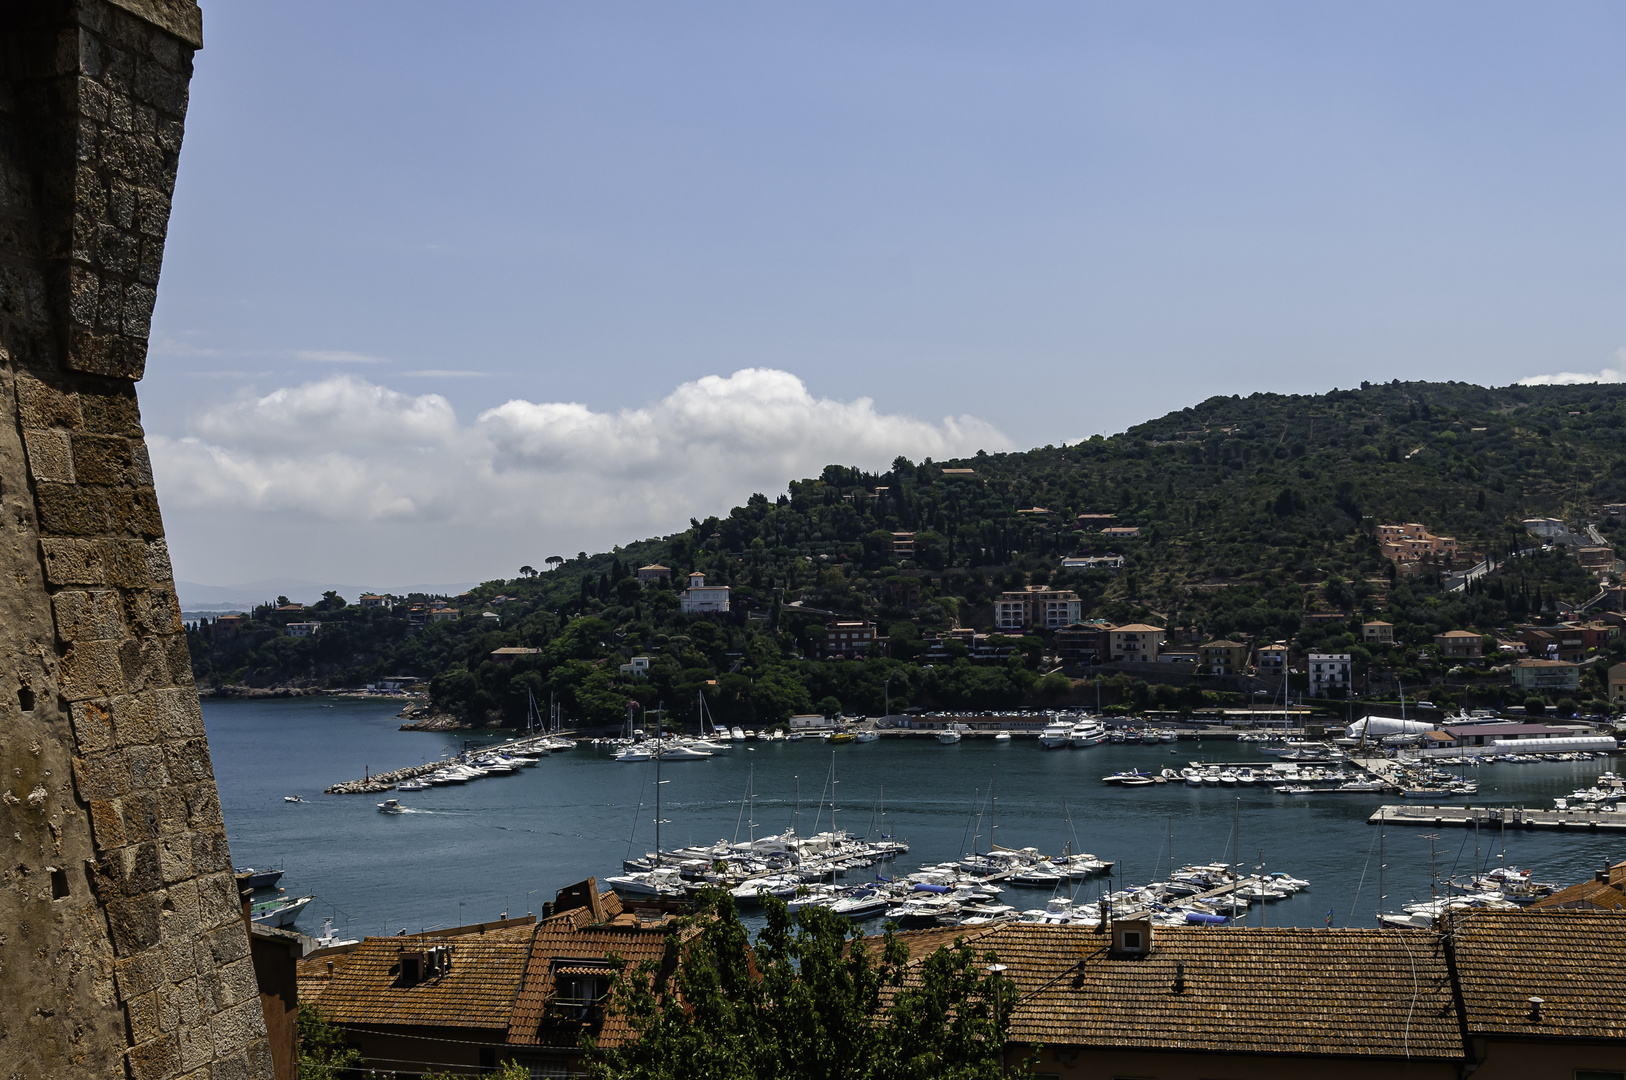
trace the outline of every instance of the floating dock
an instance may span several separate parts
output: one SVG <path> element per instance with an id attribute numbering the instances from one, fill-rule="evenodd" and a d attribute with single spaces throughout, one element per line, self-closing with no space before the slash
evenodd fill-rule
<path id="1" fill-rule="evenodd" d="M 1452 826 L 1469 827 L 1535 829 L 1581 832 L 1615 831 L 1626 832 L 1626 811 L 1609 811 L 1592 808 L 1581 808 L 1562 810 L 1534 809 L 1518 806 L 1422 805 L 1383 805 L 1368 818 L 1369 824 L 1438 827 Z"/>

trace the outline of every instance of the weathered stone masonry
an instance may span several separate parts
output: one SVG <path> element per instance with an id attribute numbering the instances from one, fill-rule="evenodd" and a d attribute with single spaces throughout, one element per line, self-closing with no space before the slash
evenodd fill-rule
<path id="1" fill-rule="evenodd" d="M 201 715 L 194 689 L 135 393 L 143 369 L 181 143 L 193 53 L 201 44 L 201 17 L 194 0 L 0 0 L 0 733 L 0 1077 L 269 1078 L 271 1066 Z"/>

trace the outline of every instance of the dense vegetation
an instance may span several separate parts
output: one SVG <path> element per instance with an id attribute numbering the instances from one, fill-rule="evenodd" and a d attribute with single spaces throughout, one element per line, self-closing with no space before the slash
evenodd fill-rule
<path id="1" fill-rule="evenodd" d="M 977 662 L 954 642 L 937 662 L 924 662 L 927 638 L 947 626 L 987 626 L 999 591 L 1033 583 L 1077 590 L 1087 617 L 1183 628 L 1192 639 L 1238 635 L 1355 653 L 1358 668 L 1393 670 L 1408 684 L 1446 677 L 1417 655 L 1435 632 L 1554 619 L 1561 605 L 1595 594 L 1599 582 L 1561 552 L 1529 552 L 1461 591 L 1442 591 L 1442 566 L 1399 575 L 1378 549 L 1376 524 L 1416 521 L 1458 539 L 1459 549 L 1501 557 L 1533 547 L 1519 522 L 1530 515 L 1584 520 L 1599 504 L 1626 500 L 1626 386 L 1484 388 L 1462 384 L 1393 383 L 1312 396 L 1222 397 L 1083 444 L 920 464 L 900 457 L 880 475 L 834 464 L 772 498 L 758 493 L 725 517 L 693 520 L 685 531 L 598 554 L 537 559 L 553 569 L 487 583 L 457 601 L 462 619 L 414 628 L 397 612 L 362 611 L 330 596 L 321 614 L 284 616 L 267 605 L 238 639 L 217 642 L 205 629 L 190 638 L 200 682 L 353 686 L 397 673 L 429 678 L 436 706 L 471 717 L 522 723 L 530 701 L 557 700 L 571 719 L 615 720 L 631 702 L 691 719 L 703 693 L 720 721 L 760 726 L 815 708 L 879 713 L 889 691 L 892 704 L 979 708 L 1059 700 L 1082 691 L 1059 673 L 1043 636 L 996 639 L 997 660 Z M 875 618 L 890 639 L 888 658 L 832 663 L 817 660 L 827 618 Z M 641 586 L 634 571 L 654 561 L 734 589 L 729 616 L 679 615 L 679 581 Z M 1108 701 L 1190 708 L 1220 696 L 1114 676 L 1104 685 Z M 1370 652 L 1358 643 L 1358 620 L 1379 614 L 1397 626 L 1395 648 Z M 1060 569 L 1062 556 L 1113 552 L 1127 559 L 1122 571 Z M 1113 514 L 1112 525 L 1140 527 L 1140 536 L 1121 541 L 1077 526 L 1077 514 Z M 313 616 L 324 622 L 317 638 L 279 637 L 280 623 Z M 616 670 L 631 655 L 653 656 L 651 678 L 633 681 Z M 491 662 L 491 650 L 512 644 L 541 650 L 509 665 Z M 893 555 L 893 532 L 913 532 L 913 554 Z M 1612 544 L 1623 536 L 1617 518 L 1599 522 Z M 1452 674 L 1471 690 L 1478 671 Z"/>
<path id="2" fill-rule="evenodd" d="M 928 1076 L 950 1080 L 993 1080 L 1003 1074 L 1001 1057 L 1018 991 L 1015 983 L 985 969 L 998 959 L 991 951 L 979 954 L 960 939 L 911 964 L 908 949 L 890 931 L 868 948 L 862 930 L 827 909 L 808 905 L 792 916 L 781 899 L 764 898 L 766 924 L 753 946 L 726 893 L 714 892 L 703 899 L 698 913 L 670 937 L 666 961 L 646 963 L 616 981 L 610 1008 L 626 1016 L 637 1038 L 588 1059 L 589 1075 L 602 1080 L 681 1078 L 838 1077 L 853 1080 L 902 1080 Z"/>

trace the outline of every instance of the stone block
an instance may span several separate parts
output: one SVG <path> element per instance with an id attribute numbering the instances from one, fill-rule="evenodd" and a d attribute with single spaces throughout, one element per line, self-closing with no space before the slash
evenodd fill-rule
<path id="1" fill-rule="evenodd" d="M 188 812 L 187 825 L 194 829 L 207 829 L 222 826 L 223 819 L 217 791 L 212 783 L 201 783 L 188 786 L 184 789 Z"/>
<path id="2" fill-rule="evenodd" d="M 156 293 L 154 289 L 139 283 L 133 283 L 125 287 L 123 303 L 122 331 L 128 336 L 144 339 L 150 335 L 152 316 L 156 301 Z M 132 245 L 129 268 L 133 271 L 139 249 L 138 245 Z"/>
<path id="3" fill-rule="evenodd" d="M 95 698 L 104 698 L 123 693 L 127 689 L 120 653 L 120 642 L 92 640 L 71 642 L 59 665 L 58 681 L 60 693 L 71 702 Z"/>
<path id="4" fill-rule="evenodd" d="M 241 905 L 235 878 L 229 871 L 200 875 L 198 879 L 199 926 L 209 928 L 236 926 L 241 930 Z M 247 939 L 243 938 L 245 949 Z"/>
<path id="5" fill-rule="evenodd" d="M 155 842 L 165 834 L 164 821 L 169 802 L 166 793 L 155 793 L 147 791 L 136 791 L 120 800 L 121 815 L 127 842 L 131 844 Z"/>
<path id="6" fill-rule="evenodd" d="M 120 596 L 113 590 L 87 590 L 67 589 L 53 595 L 52 602 L 58 640 L 65 643 L 82 641 L 122 639 L 126 633 Z"/>
<path id="7" fill-rule="evenodd" d="M 177 1034 L 183 1069 L 199 1069 L 208 1065 L 215 1056 L 215 1048 L 212 1033 L 206 1024 L 184 1024 Z"/>
<path id="8" fill-rule="evenodd" d="M 159 790 L 169 786 L 171 773 L 166 759 L 169 755 L 164 745 L 127 746 L 123 751 L 127 761 L 132 784 L 136 790 Z"/>
<path id="9" fill-rule="evenodd" d="M 164 748 L 168 763 L 168 771 L 178 783 L 189 784 L 213 779 L 212 766 L 206 739 L 201 737 L 166 743 Z"/>
<path id="10" fill-rule="evenodd" d="M 211 873 L 228 872 L 232 869 L 227 841 L 223 828 L 222 829 L 200 830 L 191 834 L 192 860 L 197 873 Z"/>
<path id="11" fill-rule="evenodd" d="M 132 457 L 131 442 L 129 438 L 117 435 L 102 435 L 76 431 L 72 436 L 73 466 L 77 482 L 86 484 L 123 485 L 128 483 Z"/>
<path id="12" fill-rule="evenodd" d="M 77 795 L 84 800 L 110 800 L 124 795 L 130 791 L 130 777 L 122 755 L 115 751 L 76 757 L 73 762 L 74 777 Z"/>
<path id="13" fill-rule="evenodd" d="M 41 538 L 40 543 L 48 581 L 54 585 L 98 585 L 108 583 L 107 558 L 111 551 L 105 542 L 77 539 L 55 538 Z"/>
<path id="14" fill-rule="evenodd" d="M 162 956 L 156 948 L 116 960 L 114 966 L 115 985 L 120 999 L 127 1000 L 156 991 L 162 982 Z"/>
<path id="15" fill-rule="evenodd" d="M 151 688 L 169 685 L 166 660 L 161 642 L 156 639 L 127 639 L 118 645 L 118 658 L 125 684 L 129 690 L 137 692 Z"/>
<path id="16" fill-rule="evenodd" d="M 209 933 L 205 937 L 213 964 L 217 969 L 238 961 L 250 958 L 250 947 L 247 933 L 240 919 Z"/>
<path id="17" fill-rule="evenodd" d="M 170 684 L 188 686 L 193 685 L 193 680 L 189 650 L 184 633 L 179 632 L 159 639 L 163 644 L 168 667 Z"/>
<path id="18" fill-rule="evenodd" d="M 155 491 L 149 487 L 121 487 L 113 490 L 117 493 L 111 511 L 115 531 L 144 538 L 150 540 L 163 534 L 161 513 Z"/>
<path id="19" fill-rule="evenodd" d="M 195 690 L 188 687 L 154 690 L 152 698 L 162 731 L 167 739 L 184 739 L 204 735 L 204 729 L 200 705 Z"/>
<path id="20" fill-rule="evenodd" d="M 173 1075 L 180 1067 L 180 1054 L 173 1033 L 166 1033 L 160 1037 L 132 1047 L 127 1053 L 128 1066 L 132 1080 L 165 1080 Z"/>
<path id="21" fill-rule="evenodd" d="M 137 626 L 145 633 L 167 637 L 185 633 L 178 604 L 172 591 L 166 587 L 134 592 L 131 597 L 132 615 Z"/>
<path id="22" fill-rule="evenodd" d="M 173 919 L 182 932 L 195 936 L 199 933 L 199 889 L 196 881 L 189 880 L 177 883 L 168 888 L 162 908 L 166 922 Z M 176 936 L 169 933 L 166 925 L 166 936 Z"/>
<path id="23" fill-rule="evenodd" d="M 150 992 L 125 1000 L 128 1038 L 131 1044 L 135 1045 L 147 1042 L 160 1035 L 159 1018 L 159 1002 L 157 992 Z"/>
<path id="24" fill-rule="evenodd" d="M 113 490 L 55 483 L 41 483 L 36 486 L 36 501 L 41 531 L 45 533 L 71 537 L 87 537 L 106 533 L 112 530 L 112 521 L 110 500 Z"/>
<path id="25" fill-rule="evenodd" d="M 88 755 L 113 749 L 117 743 L 112 721 L 112 711 L 109 701 L 78 701 L 71 706 L 70 715 L 78 749 L 81 755 Z"/>
<path id="26" fill-rule="evenodd" d="M 157 902 L 150 896 L 135 896 L 109 900 L 105 905 L 115 950 L 119 956 L 131 956 L 143 952 L 160 941 L 160 928 Z"/>
<path id="27" fill-rule="evenodd" d="M 58 388 L 25 374 L 17 378 L 16 388 L 21 426 L 34 429 L 55 428 L 79 428 L 83 422 L 78 394 Z"/>
<path id="28" fill-rule="evenodd" d="M 165 975 L 173 986 L 162 992 L 177 1006 L 181 1024 L 196 1023 L 198 1018 L 192 984 L 196 970 L 194 940 L 187 938 L 178 938 L 164 941 L 162 947 Z"/>
<path id="29" fill-rule="evenodd" d="M 143 377 L 147 351 L 147 341 L 118 333 L 122 295 L 117 283 L 109 283 L 109 287 L 100 291 L 94 298 L 88 297 L 73 311 L 76 325 L 70 330 L 69 347 L 64 366 L 75 371 L 138 382 Z M 79 322 L 79 314 L 88 314 L 89 321 Z"/>
<path id="30" fill-rule="evenodd" d="M 36 481 L 75 484 L 74 463 L 66 431 L 59 429 L 25 431 L 24 436 L 29 468 Z"/>
<path id="31" fill-rule="evenodd" d="M 151 466 L 149 450 L 144 442 L 136 441 L 134 445 L 130 469 L 130 481 L 138 487 L 154 487 L 154 480 Z M 160 580 L 170 580 L 168 577 Z"/>
<path id="32" fill-rule="evenodd" d="M 156 704 L 151 693 L 129 695 L 121 695 L 111 700 L 111 705 L 115 737 L 121 747 L 143 746 L 164 741 L 162 726 L 158 718 Z"/>
<path id="33" fill-rule="evenodd" d="M 227 1048 L 240 1048 L 265 1037 L 264 1016 L 259 1003 L 256 999 L 219 1012 L 210 1022 L 217 1053 L 227 1052 Z"/>
<path id="34" fill-rule="evenodd" d="M 108 541 L 105 548 L 106 584 L 128 589 L 150 588 L 151 584 L 148 570 L 147 545 L 139 540 Z"/>
<path id="35" fill-rule="evenodd" d="M 111 882 L 116 893 L 130 898 L 139 897 L 148 902 L 156 912 L 159 898 L 153 895 L 163 884 L 157 842 L 148 841 L 130 845 L 114 854 L 104 865 L 115 875 Z"/>
<path id="36" fill-rule="evenodd" d="M 245 958 L 219 968 L 222 986 L 221 1007 L 228 1007 L 256 1000 L 258 996 L 258 987 L 251 959 Z"/>
<path id="37" fill-rule="evenodd" d="M 190 836 L 182 835 L 164 837 L 159 843 L 159 852 L 160 866 L 165 883 L 171 885 L 191 878 L 193 874 L 192 855 L 192 840 Z"/>
<path id="38" fill-rule="evenodd" d="M 94 841 L 101 852 L 106 853 L 122 847 L 129 842 L 126 837 L 119 800 L 92 800 L 89 804 Z"/>

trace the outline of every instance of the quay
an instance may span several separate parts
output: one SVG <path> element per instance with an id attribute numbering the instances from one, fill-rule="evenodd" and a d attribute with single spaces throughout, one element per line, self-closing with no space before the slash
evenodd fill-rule
<path id="1" fill-rule="evenodd" d="M 1584 808 L 1557 810 L 1532 809 L 1520 806 L 1428 806 L 1403 804 L 1382 806 L 1367 819 L 1369 824 L 1435 827 L 1447 826 L 1534 829 L 1583 832 L 1598 831 L 1626 831 L 1626 812 Z"/>
<path id="2" fill-rule="evenodd" d="M 362 779 L 340 782 L 325 788 L 323 794 L 376 794 L 392 790 L 402 782 L 424 776 L 446 767 L 451 761 L 443 759 L 432 762 L 410 766 L 367 776 Z M 484 751 L 536 751 L 541 749 L 540 745 L 548 736 L 539 735 L 484 747 Z"/>

